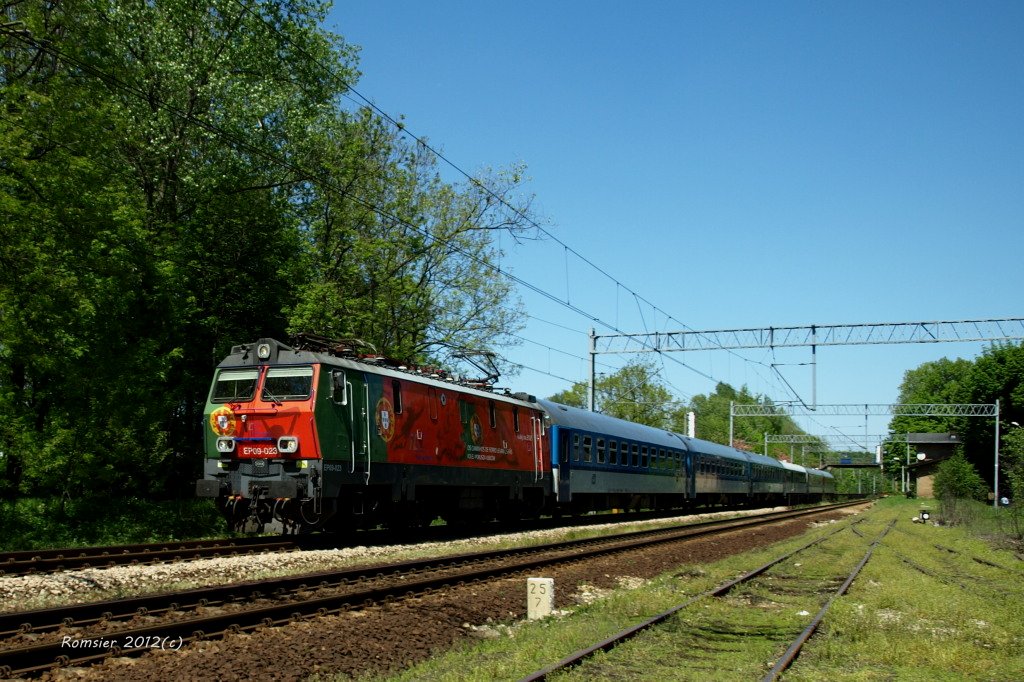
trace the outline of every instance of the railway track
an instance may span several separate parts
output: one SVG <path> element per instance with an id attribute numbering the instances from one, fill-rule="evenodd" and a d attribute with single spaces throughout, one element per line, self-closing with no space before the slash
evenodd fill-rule
<path id="1" fill-rule="evenodd" d="M 149 564 L 224 556 L 296 549 L 304 545 L 297 538 L 273 537 L 252 537 L 248 538 L 226 538 L 222 539 L 58 549 L 21 551 L 0 554 L 0 576 L 12 576 L 52 572 L 75 569 Z"/>
<path id="2" fill-rule="evenodd" d="M 203 540 L 32 550 L 0 553 L 0 577 L 51 573 L 68 570 L 187 561 L 243 554 L 255 554 L 264 552 L 332 548 L 353 545 L 374 546 L 460 539 L 471 537 L 475 534 L 492 530 L 487 523 L 469 526 L 433 526 L 425 528 L 390 530 L 362 530 L 344 534 L 321 534 L 296 536 L 244 537 Z M 637 512 L 611 515 L 607 514 L 566 518 L 553 518 L 502 525 L 501 531 L 520 532 L 565 526 L 570 523 L 581 527 L 611 522 L 624 523 L 679 515 L 679 509 L 668 512 Z"/>
<path id="3" fill-rule="evenodd" d="M 848 505 L 772 513 L 751 517 L 523 548 L 479 553 L 351 570 L 335 571 L 164 594 L 11 614 L 0 614 L 0 675 L 31 674 L 66 665 L 88 665 L 112 655 L 137 655 L 153 649 L 178 648 L 191 641 L 324 615 L 422 594 L 448 586 L 491 579 L 551 565 L 631 550 L 657 543 L 667 543 L 799 517 Z"/>
<path id="4" fill-rule="evenodd" d="M 813 550 L 849 529 L 860 538 L 865 537 L 857 528 L 859 521 L 834 531 L 768 562 L 735 579 L 693 597 L 682 603 L 601 641 L 572 653 L 559 661 L 523 677 L 519 682 L 534 682 L 585 664 L 591 657 L 600 652 L 610 652 L 643 634 L 672 623 L 676 616 L 697 604 L 715 600 L 721 600 L 741 586 L 748 586 L 760 578 L 762 591 L 757 595 L 759 600 L 766 599 L 765 593 L 785 591 L 790 593 L 820 594 L 826 592 L 824 588 L 835 583 L 840 584 L 828 597 L 807 626 L 798 632 L 764 678 L 762 682 L 774 682 L 795 660 L 803 647 L 820 625 L 834 600 L 845 593 L 870 559 L 874 550 L 894 525 L 895 520 L 888 524 L 869 545 L 864 555 L 843 580 L 841 575 L 837 578 L 835 573 L 803 577 L 803 584 L 794 590 L 795 575 L 787 575 L 784 580 L 763 579 L 768 572 L 795 557 Z M 677 626 L 671 636 L 687 643 L 683 650 L 708 652 L 722 646 L 715 637 L 724 634 L 752 634 L 742 625 L 752 607 L 740 600 L 729 615 L 716 614 L 718 619 L 712 629 L 700 621 L 701 615 L 694 616 L 695 623 Z M 707 666 L 707 660 L 698 663 Z"/>

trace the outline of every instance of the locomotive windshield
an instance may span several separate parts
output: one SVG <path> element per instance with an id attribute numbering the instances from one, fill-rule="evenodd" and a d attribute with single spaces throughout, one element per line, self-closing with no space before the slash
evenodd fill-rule
<path id="1" fill-rule="evenodd" d="M 216 403 L 231 402 L 242 402 L 251 400 L 254 394 L 259 371 L 255 369 L 245 369 L 243 370 L 223 370 L 218 376 L 214 385 L 211 401 Z"/>
<path id="2" fill-rule="evenodd" d="M 313 372 L 313 367 L 281 367 L 268 369 L 262 392 L 262 399 L 266 401 L 286 401 L 303 400 L 309 398 L 311 391 Z"/>

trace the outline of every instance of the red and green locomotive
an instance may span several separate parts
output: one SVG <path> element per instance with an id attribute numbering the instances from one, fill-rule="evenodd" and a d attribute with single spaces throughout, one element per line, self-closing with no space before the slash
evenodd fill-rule
<path id="1" fill-rule="evenodd" d="M 380 357 L 359 355 L 351 345 L 306 337 L 293 348 L 269 338 L 235 347 L 218 366 L 206 408 L 204 429 L 205 473 L 196 485 L 199 497 L 215 498 L 233 529 L 255 531 L 277 527 L 290 531 L 371 526 L 381 523 L 397 526 L 424 524 L 439 516 L 452 523 L 475 518 L 516 518 L 539 513 L 551 488 L 551 462 L 545 454 L 545 414 L 530 397 L 501 394 L 450 380 L 438 372 L 408 367 Z"/>

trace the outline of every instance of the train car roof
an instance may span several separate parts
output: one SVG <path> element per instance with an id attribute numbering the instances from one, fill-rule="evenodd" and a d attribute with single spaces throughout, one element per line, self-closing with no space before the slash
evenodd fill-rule
<path id="1" fill-rule="evenodd" d="M 780 462 L 785 469 L 805 472 L 810 475 L 833 478 L 832 474 L 826 471 L 794 464 L 789 462 Z"/>
<path id="2" fill-rule="evenodd" d="M 614 437 L 656 444 L 674 448 L 685 448 L 685 440 L 673 432 L 631 422 L 606 415 L 542 399 L 537 402 L 548 414 L 552 424 L 557 426 L 604 434 Z"/>
<path id="3" fill-rule="evenodd" d="M 273 339 L 265 338 L 253 343 L 234 346 L 231 353 L 218 364 L 218 369 L 223 368 L 318 364 L 360 371 L 412 381 L 442 389 L 505 402 L 515 403 L 528 408 L 537 409 L 533 397 L 525 394 L 514 394 L 490 390 L 404 368 L 394 368 L 360 358 L 346 357 L 325 352 L 295 349 Z M 264 359 L 257 358 L 257 345 L 267 345 L 270 356 Z"/>
<path id="4" fill-rule="evenodd" d="M 747 451 L 744 451 L 721 444 L 696 438 L 683 437 L 689 448 L 693 452 L 713 455 L 725 458 L 754 463 L 761 463 L 770 466 L 780 464 L 775 460 L 770 458 L 766 458 Z"/>
<path id="5" fill-rule="evenodd" d="M 699 453 L 714 455 L 730 458 L 737 458 L 737 456 L 747 454 L 733 448 L 713 442 L 687 436 L 681 437 L 686 443 L 691 451 Z"/>
<path id="6" fill-rule="evenodd" d="M 748 452 L 751 463 L 761 464 L 762 465 L 775 468 L 784 468 L 782 462 L 774 458 L 758 454 L 752 452 Z"/>

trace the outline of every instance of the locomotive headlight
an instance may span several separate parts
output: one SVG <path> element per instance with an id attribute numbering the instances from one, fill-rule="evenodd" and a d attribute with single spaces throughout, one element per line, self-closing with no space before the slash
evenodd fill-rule
<path id="1" fill-rule="evenodd" d="M 233 438 L 229 437 L 221 437 L 217 439 L 216 445 L 218 452 L 227 453 L 233 452 L 235 448 L 235 442 Z"/>
<path id="2" fill-rule="evenodd" d="M 271 349 L 270 345 L 266 343 L 258 344 L 257 351 L 257 355 L 259 359 L 264 360 L 268 359 L 271 353 Z"/>
<path id="3" fill-rule="evenodd" d="M 278 439 L 277 444 L 278 452 L 288 454 L 295 453 L 298 449 L 298 438 L 293 436 L 283 436 Z"/>

